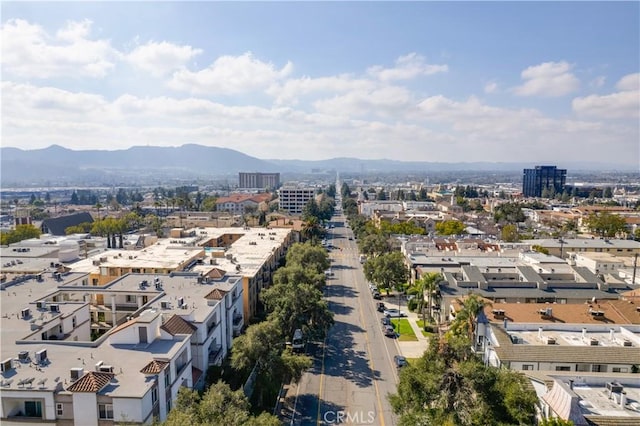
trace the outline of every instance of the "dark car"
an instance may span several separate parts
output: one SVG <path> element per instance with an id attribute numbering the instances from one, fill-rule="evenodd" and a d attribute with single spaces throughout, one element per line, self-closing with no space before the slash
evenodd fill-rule
<path id="1" fill-rule="evenodd" d="M 395 355 L 394 358 L 394 364 L 395 364 L 398 369 L 407 365 L 407 361 L 405 357 L 401 355 Z"/>
<path id="2" fill-rule="evenodd" d="M 381 299 L 381 295 L 378 291 L 374 291 L 376 292 L 373 292 L 373 298 L 377 300 L 380 300 Z"/>
<path id="3" fill-rule="evenodd" d="M 384 311 L 386 308 L 384 303 L 383 302 L 379 302 L 378 304 L 377 302 L 377 311 L 380 312 L 384 312 Z"/>
<path id="4" fill-rule="evenodd" d="M 392 337 L 396 337 L 396 333 L 394 327 L 391 325 L 384 325 L 383 327 L 383 331 L 385 335 L 385 336 Z"/>
<path id="5" fill-rule="evenodd" d="M 381 320 L 382 325 L 391 325 L 391 321 L 390 318 L 386 317 L 382 317 Z"/>

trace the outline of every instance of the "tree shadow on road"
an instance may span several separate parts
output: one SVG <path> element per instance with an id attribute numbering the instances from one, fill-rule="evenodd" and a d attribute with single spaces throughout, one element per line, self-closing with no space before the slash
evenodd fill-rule
<path id="1" fill-rule="evenodd" d="M 359 387 L 368 387 L 372 385 L 374 379 L 380 376 L 379 371 L 371 369 L 365 347 L 354 347 L 355 344 L 353 334 L 366 332 L 363 328 L 348 323 L 337 321 L 330 331 L 324 355 L 324 372 L 326 376 L 343 377 L 351 381 Z"/>

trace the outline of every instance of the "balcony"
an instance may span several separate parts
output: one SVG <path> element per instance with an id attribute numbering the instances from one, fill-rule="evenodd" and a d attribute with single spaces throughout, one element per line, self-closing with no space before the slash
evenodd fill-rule
<path id="1" fill-rule="evenodd" d="M 238 315 L 233 318 L 233 332 L 234 336 L 239 336 L 242 331 L 244 324 L 244 320 L 242 315 Z"/>
<path id="2" fill-rule="evenodd" d="M 208 357 L 208 362 L 209 366 L 216 365 L 220 365 L 222 361 L 222 345 L 216 344 L 218 345 L 214 345 L 210 346 L 210 349 Z"/>

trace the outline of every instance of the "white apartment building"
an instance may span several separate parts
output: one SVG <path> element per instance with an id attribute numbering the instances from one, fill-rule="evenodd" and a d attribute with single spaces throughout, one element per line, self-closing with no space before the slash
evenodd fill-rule
<path id="1" fill-rule="evenodd" d="M 207 367 L 220 363 L 231 347 L 233 338 L 244 327 L 241 279 L 218 269 L 206 275 L 179 273 L 174 275 L 128 274 L 105 286 L 89 286 L 87 274 L 64 274 L 60 277 L 34 276 L 17 284 L 4 286 L 2 295 L 1 342 L 0 421 L 5 425 L 53 422 L 59 425 L 101 425 L 121 421 L 137 424 L 146 424 L 165 419 L 181 386 L 201 387 Z"/>

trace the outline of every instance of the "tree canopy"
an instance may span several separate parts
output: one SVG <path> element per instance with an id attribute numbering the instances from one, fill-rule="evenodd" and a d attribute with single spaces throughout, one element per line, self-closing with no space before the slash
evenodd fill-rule
<path id="1" fill-rule="evenodd" d="M 218 425 L 239 426 L 279 426 L 281 423 L 277 417 L 267 413 L 263 413 L 256 417 L 250 414 L 250 403 L 241 390 L 233 391 L 228 385 L 220 381 L 213 385 L 201 396 L 197 391 L 184 387 L 180 388 L 175 404 L 164 423 L 165 426 L 206 426 L 214 424 Z"/>
<path id="2" fill-rule="evenodd" d="M 22 225 L 17 225 L 14 230 L 9 231 L 0 233 L 1 245 L 7 245 L 18 242 L 24 240 L 33 238 L 37 238 L 41 235 L 41 231 L 36 227 L 30 224 L 26 224 Z"/>
<path id="3" fill-rule="evenodd" d="M 446 220 L 442 222 L 436 223 L 435 228 L 436 232 L 441 235 L 457 235 L 464 234 L 466 226 L 461 222 L 457 220 Z"/>
<path id="4" fill-rule="evenodd" d="M 368 259 L 364 265 L 364 274 L 367 279 L 378 286 L 388 289 L 394 288 L 399 288 L 407 282 L 409 276 L 407 268 L 404 263 L 404 257 L 402 253 L 397 251 L 382 254 L 376 257 Z"/>
<path id="5" fill-rule="evenodd" d="M 414 425 L 419 424 L 476 426 L 496 424 L 525 425 L 534 424 L 537 400 L 537 396 L 525 377 L 518 372 L 486 366 L 471 350 L 471 341 L 464 327 L 458 327 L 456 331 L 446 333 L 443 337 L 436 336 L 431 339 L 427 349 L 421 358 L 405 367 L 401 370 L 397 393 L 389 397 L 394 412 L 400 415 L 400 425 Z M 479 299 L 473 298 L 465 308 L 477 313 Z M 463 318 L 459 313 L 453 323 L 466 324 L 468 318 Z"/>
<path id="6" fill-rule="evenodd" d="M 618 234 L 624 232 L 626 229 L 626 223 L 623 217 L 607 212 L 602 212 L 600 213 L 592 213 L 585 219 L 585 223 L 590 231 L 602 237 L 613 238 Z"/>

